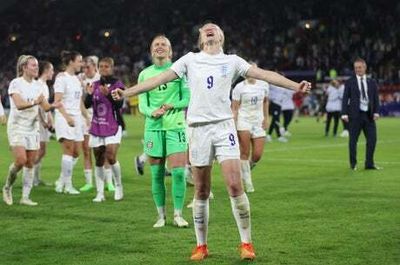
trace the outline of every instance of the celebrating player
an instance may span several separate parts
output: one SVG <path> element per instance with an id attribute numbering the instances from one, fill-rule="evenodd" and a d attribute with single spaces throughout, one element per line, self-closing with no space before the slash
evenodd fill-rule
<path id="1" fill-rule="evenodd" d="M 123 190 L 121 176 L 121 170 L 120 165 L 116 158 L 117 152 L 121 141 L 122 133 L 120 108 L 122 107 L 123 101 L 119 100 L 116 101 L 112 99 L 110 92 L 115 89 L 124 89 L 124 84 L 113 76 L 114 62 L 112 58 L 107 57 L 100 60 L 99 65 L 99 69 L 101 77 L 99 81 L 95 81 L 92 86 L 87 87 L 87 94 L 85 100 L 85 107 L 89 108 L 93 107 L 93 115 L 89 132 L 90 133 L 89 146 L 93 149 L 96 162 L 95 173 L 97 194 L 93 201 L 96 202 L 101 202 L 105 200 L 104 191 L 105 174 L 104 165 L 105 161 L 108 161 L 114 176 L 116 186 L 115 189 L 114 199 L 118 201 L 123 199 Z"/>
<path id="2" fill-rule="evenodd" d="M 268 125 L 268 121 L 269 117 L 268 112 L 268 97 L 269 87 L 268 83 L 251 78 L 248 77 L 234 88 L 232 96 L 232 110 L 233 112 L 239 139 L 241 172 L 242 179 L 247 192 L 254 192 L 254 188 L 251 176 L 251 168 L 260 160 L 263 153 L 266 133 L 265 130 Z M 252 150 L 251 160 L 249 162 L 250 154 L 250 146 Z"/>
<path id="3" fill-rule="evenodd" d="M 23 180 L 22 197 L 19 203 L 30 206 L 34 206 L 38 205 L 29 198 L 33 183 L 33 165 L 37 157 L 40 146 L 39 137 L 39 106 L 48 112 L 52 107 L 59 107 L 60 104 L 50 105 L 42 93 L 42 88 L 35 79 L 38 75 L 39 68 L 37 59 L 33 56 L 29 55 L 21 55 L 18 60 L 17 67 L 17 77 L 10 82 L 8 93 L 11 99 L 11 106 L 7 129 L 8 138 L 14 158 L 14 162 L 10 165 L 6 182 L 3 188 L 3 200 L 8 205 L 13 205 L 12 188 L 18 173 L 23 167 Z"/>
<path id="4" fill-rule="evenodd" d="M 174 225 L 181 227 L 188 227 L 187 221 L 183 219 L 182 212 L 186 190 L 186 186 L 184 174 L 186 161 L 187 142 L 185 131 L 186 124 L 184 110 L 188 104 L 190 96 L 186 82 L 182 79 L 178 79 L 159 86 L 155 89 L 148 92 L 144 93 L 139 96 L 139 111 L 145 115 L 144 151 L 149 158 L 152 178 L 152 189 L 153 199 L 156 205 L 158 213 L 158 221 L 152 226 L 156 228 L 165 226 L 166 220 L 166 209 L 165 204 L 166 190 L 164 181 L 165 175 L 165 163 L 168 159 L 168 164 L 171 169 L 172 179 L 172 191 L 174 207 Z M 139 74 L 138 83 L 141 83 L 150 78 L 168 70 L 171 66 L 172 48 L 169 40 L 163 35 L 157 35 L 152 42 L 150 48 L 153 64 L 145 69 Z"/>
<path id="5" fill-rule="evenodd" d="M 194 250 L 191 257 L 192 260 L 202 260 L 208 256 L 207 240 L 209 207 L 209 193 L 211 184 L 210 175 L 213 161 L 215 157 L 221 165 L 222 171 L 230 197 L 233 214 L 235 218 L 241 239 L 240 252 L 241 259 L 254 259 L 255 255 L 251 238 L 250 206 L 248 198 L 242 187 L 240 172 L 240 155 L 237 136 L 229 99 L 231 85 L 238 76 L 248 77 L 263 80 L 267 82 L 296 90 L 308 91 L 312 85 L 305 81 L 298 83 L 292 81 L 274 72 L 268 71 L 252 66 L 241 58 L 235 55 L 227 55 L 223 53 L 224 33 L 216 24 L 208 23 L 200 28 L 198 45 L 201 51 L 197 53 L 190 52 L 175 62 L 168 70 L 133 87 L 126 90 L 115 90 L 113 96 L 118 99 L 123 96 L 130 96 L 154 89 L 170 81 L 186 76 L 192 92 L 187 114 L 190 162 L 192 166 L 195 183 L 195 198 L 193 210 L 194 225 L 197 241 L 197 246 Z"/>

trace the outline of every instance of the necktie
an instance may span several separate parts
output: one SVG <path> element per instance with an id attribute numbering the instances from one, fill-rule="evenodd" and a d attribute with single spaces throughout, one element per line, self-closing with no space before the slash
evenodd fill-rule
<path id="1" fill-rule="evenodd" d="M 361 85 L 361 89 L 362 99 L 365 100 L 366 100 L 366 94 L 364 85 L 363 81 L 363 77 L 360 78 Z"/>

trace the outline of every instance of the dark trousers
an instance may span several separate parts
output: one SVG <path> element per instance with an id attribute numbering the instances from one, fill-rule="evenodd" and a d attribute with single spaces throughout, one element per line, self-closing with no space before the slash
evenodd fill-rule
<path id="1" fill-rule="evenodd" d="M 348 122 L 346 122 L 343 120 L 342 119 L 343 130 L 347 130 L 348 132 L 349 128 Z"/>
<path id="2" fill-rule="evenodd" d="M 377 137 L 376 126 L 375 121 L 369 118 L 367 112 L 360 112 L 360 116 L 356 119 L 349 119 L 349 144 L 350 166 L 353 167 L 357 164 L 357 144 L 359 136 L 362 130 L 366 139 L 366 148 L 365 167 L 370 167 L 374 166 L 374 160 L 373 158 L 376 145 Z"/>
<path id="3" fill-rule="evenodd" d="M 336 136 L 337 134 L 337 132 L 339 121 L 340 112 L 339 111 L 335 111 L 333 112 L 327 112 L 327 119 L 325 129 L 325 134 L 326 136 L 329 134 L 330 126 L 332 118 L 333 118 L 334 122 L 333 129 L 333 135 Z"/>
<path id="4" fill-rule="evenodd" d="M 288 127 L 292 120 L 293 116 L 294 110 L 284 110 L 282 111 L 284 122 L 284 127 L 285 131 L 288 131 Z"/>
<path id="5" fill-rule="evenodd" d="M 278 135 L 279 138 L 281 135 L 279 131 L 279 123 L 280 119 L 281 109 L 280 105 L 276 104 L 271 101 L 270 100 L 269 107 L 269 113 L 272 117 L 272 118 L 268 132 L 268 133 L 270 136 L 275 128 L 275 130 L 277 135 Z"/>

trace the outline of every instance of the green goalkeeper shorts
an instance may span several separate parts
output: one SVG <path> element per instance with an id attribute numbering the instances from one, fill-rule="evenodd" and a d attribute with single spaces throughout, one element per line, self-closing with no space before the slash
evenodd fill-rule
<path id="1" fill-rule="evenodd" d="M 186 138 L 185 129 L 178 129 L 176 130 L 166 130 L 168 131 L 161 130 L 149 131 L 151 130 L 145 131 L 144 136 L 144 152 L 148 155 L 152 157 L 166 157 L 170 155 L 175 153 L 186 152 L 187 150 L 187 140 Z"/>

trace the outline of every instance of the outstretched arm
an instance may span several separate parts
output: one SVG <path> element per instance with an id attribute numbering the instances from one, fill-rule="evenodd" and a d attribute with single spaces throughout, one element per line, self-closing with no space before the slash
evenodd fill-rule
<path id="1" fill-rule="evenodd" d="M 286 88 L 297 91 L 308 92 L 310 91 L 311 87 L 311 83 L 307 82 L 308 81 L 303 81 L 299 83 L 293 81 L 275 72 L 262 69 L 255 66 L 251 66 L 247 72 L 246 77 L 254 78 L 260 80 L 262 80 L 274 85 Z"/>
<path id="2" fill-rule="evenodd" d="M 120 97 L 124 97 L 133 96 L 153 89 L 161 85 L 171 81 L 178 78 L 177 74 L 172 70 L 169 69 L 164 72 L 154 77 L 148 79 L 136 85 L 125 90 L 115 89 L 112 93 L 113 98 L 117 100 Z"/>

